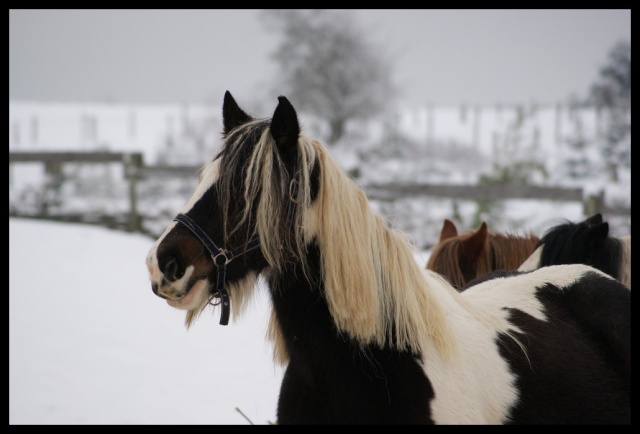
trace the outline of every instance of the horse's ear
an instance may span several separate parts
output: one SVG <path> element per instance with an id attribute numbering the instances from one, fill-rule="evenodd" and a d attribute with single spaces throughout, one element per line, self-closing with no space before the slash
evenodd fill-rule
<path id="1" fill-rule="evenodd" d="M 587 229 L 590 239 L 590 243 L 591 241 L 593 247 L 597 247 L 601 246 L 608 237 L 609 233 L 609 226 L 608 222 L 604 222 L 593 226 Z"/>
<path id="2" fill-rule="evenodd" d="M 281 156 L 286 165 L 288 170 L 293 171 L 295 166 L 297 151 L 297 143 L 300 132 L 300 128 L 296 111 L 285 96 L 278 97 L 279 103 L 275 110 L 270 127 L 270 131 L 272 136 L 275 141 Z"/>
<path id="3" fill-rule="evenodd" d="M 598 225 L 602 223 L 603 223 L 602 213 L 597 213 L 587 218 L 585 221 L 588 225 Z"/>
<path id="4" fill-rule="evenodd" d="M 454 223 L 450 220 L 445 218 L 443 224 L 440 235 L 439 242 L 441 242 L 449 238 L 454 237 L 458 235 L 457 229 Z"/>
<path id="5" fill-rule="evenodd" d="M 483 221 L 480 226 L 470 237 L 465 240 L 462 240 L 463 249 L 463 253 L 465 257 L 468 262 L 474 262 L 483 250 L 486 242 L 488 233 L 487 226 L 486 222 Z"/>
<path id="6" fill-rule="evenodd" d="M 223 132 L 225 136 L 233 129 L 253 119 L 240 108 L 228 90 L 226 91 L 224 96 L 223 107 L 223 122 L 224 130 Z"/>

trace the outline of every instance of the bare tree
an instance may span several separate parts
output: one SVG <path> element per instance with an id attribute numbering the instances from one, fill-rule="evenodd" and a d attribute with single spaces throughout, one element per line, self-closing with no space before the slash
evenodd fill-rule
<path id="1" fill-rule="evenodd" d="M 608 62 L 601 67 L 598 78 L 591 88 L 590 93 L 590 100 L 598 106 L 626 108 L 630 108 L 631 90 L 631 46 L 629 41 L 620 41 L 612 47 L 608 54 Z"/>
<path id="2" fill-rule="evenodd" d="M 606 130 L 605 145 L 603 149 L 603 155 L 609 166 L 611 180 L 617 180 L 617 165 L 629 167 L 630 163 L 631 141 L 631 45 L 629 41 L 620 41 L 612 47 L 608 54 L 608 60 L 600 70 L 598 78 L 591 88 L 588 100 L 598 107 L 606 109 L 606 113 L 608 117 L 608 125 Z"/>
<path id="3" fill-rule="evenodd" d="M 261 16 L 268 28 L 282 32 L 282 42 L 272 55 L 280 68 L 278 91 L 287 94 L 297 107 L 327 122 L 329 129 L 328 143 L 334 143 L 344 136 L 348 120 L 365 120 L 382 113 L 388 107 L 395 90 L 391 80 L 391 62 L 386 59 L 380 48 L 371 45 L 349 15 L 343 11 L 311 10 L 264 10 Z"/>

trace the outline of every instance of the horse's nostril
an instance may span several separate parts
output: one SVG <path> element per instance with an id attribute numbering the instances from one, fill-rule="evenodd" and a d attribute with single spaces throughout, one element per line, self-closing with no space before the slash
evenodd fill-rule
<path id="1" fill-rule="evenodd" d="M 176 280 L 176 276 L 178 265 L 176 260 L 172 258 L 167 263 L 165 267 L 164 274 L 166 279 L 170 281 L 174 281 Z"/>
<path id="2" fill-rule="evenodd" d="M 170 282 L 178 280 L 184 274 L 184 270 L 181 268 L 179 263 L 176 258 L 171 258 L 165 265 L 163 273 L 165 278 Z"/>

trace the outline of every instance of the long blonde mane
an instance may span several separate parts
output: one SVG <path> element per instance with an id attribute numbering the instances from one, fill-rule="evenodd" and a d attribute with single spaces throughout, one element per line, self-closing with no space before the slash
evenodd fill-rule
<path id="1" fill-rule="evenodd" d="M 317 228 L 318 241 L 322 251 L 322 266 L 328 304 L 337 328 L 364 344 L 374 342 L 380 345 L 391 344 L 400 349 L 411 348 L 416 351 L 423 351 L 427 340 L 433 342 L 443 350 L 449 342 L 442 309 L 427 286 L 425 275 L 414 259 L 414 248 L 404 233 L 391 229 L 383 218 L 372 210 L 365 194 L 345 173 L 323 148 L 314 143 L 322 170 L 319 195 L 314 212 L 321 216 L 321 221 Z"/>
<path id="2" fill-rule="evenodd" d="M 265 120 L 254 120 L 232 131 L 227 138 L 216 186 L 222 209 L 228 209 L 235 218 L 223 221 L 225 239 L 234 234 L 244 239 L 257 235 L 260 239 L 262 253 L 270 265 L 263 277 L 282 271 L 292 250 L 298 257 L 311 284 L 316 284 L 307 269 L 307 247 L 314 240 L 319 244 L 321 255 L 321 271 L 327 304 L 337 330 L 364 346 L 373 344 L 421 353 L 431 346 L 445 358 L 451 357 L 455 350 L 454 337 L 442 302 L 443 297 L 460 306 L 481 322 L 495 328 L 501 326 L 497 321 L 463 300 L 459 293 L 442 277 L 419 266 L 414 258 L 414 246 L 403 232 L 392 229 L 382 217 L 373 211 L 364 192 L 346 174 L 320 142 L 300 134 L 297 145 L 298 156 L 296 178 L 299 184 L 296 212 L 293 223 L 287 220 L 286 210 L 289 202 L 289 175 Z M 250 276 L 229 286 L 234 316 L 241 314 L 252 295 L 257 276 Z M 288 359 L 281 328 L 272 308 L 267 335 L 274 344 L 274 360 L 284 364 Z M 319 177 L 319 190 L 316 198 L 311 202 L 311 178 L 315 168 Z M 242 185 L 242 205 L 238 208 L 238 189 Z M 239 234 L 240 227 L 248 227 L 251 233 Z M 247 225 L 254 218 L 256 223 Z M 292 225 L 300 230 L 291 230 Z"/>
<path id="3" fill-rule="evenodd" d="M 282 269 L 286 259 L 283 240 L 294 250 L 302 263 L 306 263 L 306 246 L 314 237 L 320 246 L 322 276 L 324 280 L 326 299 L 337 329 L 362 344 L 390 345 L 419 352 L 431 341 L 445 354 L 451 341 L 442 309 L 429 291 L 424 271 L 415 263 L 413 246 L 404 233 L 390 229 L 385 220 L 373 212 L 364 193 L 345 173 L 320 143 L 301 134 L 298 141 L 298 168 L 299 192 L 295 226 L 304 229 L 296 232 L 294 238 L 290 240 L 291 227 L 284 223 L 288 187 L 286 172 L 268 128 L 264 128 L 245 166 L 241 166 L 239 146 L 247 134 L 255 134 L 256 125 L 263 121 L 254 121 L 234 131 L 227 141 L 228 151 L 222 165 L 218 190 L 224 209 L 230 209 L 234 197 L 231 173 L 245 167 L 242 219 L 228 231 L 232 233 L 252 216 L 256 217 L 255 230 L 261 241 L 262 251 L 273 272 Z M 272 313 L 268 333 L 275 345 L 276 359 L 287 360 L 276 318 Z M 319 165 L 320 187 L 316 201 L 310 202 L 310 178 L 315 164 Z"/>

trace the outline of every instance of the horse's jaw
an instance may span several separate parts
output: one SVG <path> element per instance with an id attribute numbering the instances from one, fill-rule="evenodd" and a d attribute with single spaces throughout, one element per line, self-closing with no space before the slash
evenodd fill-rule
<path id="1" fill-rule="evenodd" d="M 194 276 L 195 272 L 195 267 L 189 266 L 181 277 L 173 281 L 167 280 L 158 265 L 158 261 L 153 248 L 147 258 L 146 263 L 153 291 L 157 296 L 166 300 L 170 307 L 182 310 L 192 310 L 199 309 L 207 302 L 209 290 L 211 284 L 207 278 L 200 276 Z"/>
<path id="2" fill-rule="evenodd" d="M 210 284 L 207 279 L 201 279 L 194 284 L 183 297 L 175 299 L 167 298 L 167 304 L 171 307 L 182 310 L 194 310 L 200 308 L 206 301 L 208 297 Z"/>

